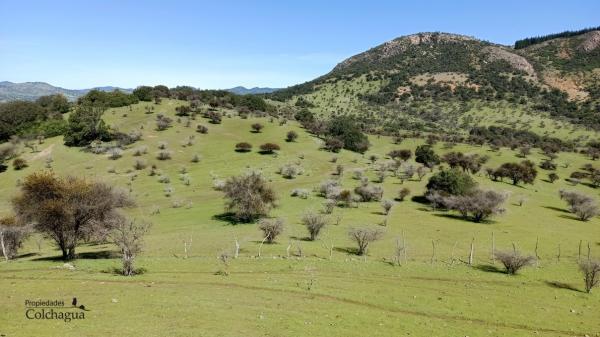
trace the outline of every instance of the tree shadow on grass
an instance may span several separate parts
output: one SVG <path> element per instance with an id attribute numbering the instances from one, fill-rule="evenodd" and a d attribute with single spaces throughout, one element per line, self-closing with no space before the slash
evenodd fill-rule
<path id="1" fill-rule="evenodd" d="M 570 284 L 556 281 L 545 281 L 546 284 L 551 287 L 559 289 L 564 289 L 578 292 L 582 292 L 581 290 L 576 288 Z"/>
<path id="2" fill-rule="evenodd" d="M 481 271 L 493 273 L 497 273 L 506 274 L 506 271 L 497 267 L 493 265 L 481 264 L 474 266 L 474 268 Z"/>
<path id="3" fill-rule="evenodd" d="M 565 213 L 571 214 L 570 213 L 567 209 L 561 208 L 550 206 L 543 206 L 544 208 L 558 212 Z"/>
<path id="4" fill-rule="evenodd" d="M 76 259 L 111 259 L 116 258 L 119 256 L 117 252 L 109 250 L 103 250 L 101 251 L 76 253 Z M 69 262 L 63 259 L 62 255 L 57 255 L 55 256 L 51 256 L 43 257 L 32 259 L 34 261 L 62 261 Z"/>
<path id="5" fill-rule="evenodd" d="M 433 215 L 449 219 L 458 220 L 464 222 L 469 222 L 475 224 L 492 224 L 496 223 L 496 221 L 490 220 L 483 220 L 479 222 L 475 222 L 470 218 L 466 218 L 460 215 L 451 213 L 438 213 Z"/>
<path id="6" fill-rule="evenodd" d="M 294 236 L 290 236 L 290 239 L 295 240 L 308 242 L 313 241 L 309 238 L 311 237 L 304 237 Z"/>
<path id="7" fill-rule="evenodd" d="M 428 199 L 424 196 L 422 195 L 419 195 L 411 197 L 411 201 L 425 205 L 429 205 L 430 203 Z"/>
<path id="8" fill-rule="evenodd" d="M 340 252 L 358 256 L 357 254 L 358 250 L 357 248 L 353 247 L 334 247 L 333 250 L 337 252 Z"/>
<path id="9" fill-rule="evenodd" d="M 223 212 L 225 213 L 218 214 L 213 216 L 212 219 L 217 220 L 228 223 L 231 225 L 236 225 L 240 223 L 242 223 L 235 217 L 235 213 L 231 212 Z"/>
<path id="10" fill-rule="evenodd" d="M 25 254 L 21 254 L 15 257 L 15 258 L 19 259 L 26 258 L 33 256 L 36 256 L 40 254 L 37 253 L 23 253 Z"/>

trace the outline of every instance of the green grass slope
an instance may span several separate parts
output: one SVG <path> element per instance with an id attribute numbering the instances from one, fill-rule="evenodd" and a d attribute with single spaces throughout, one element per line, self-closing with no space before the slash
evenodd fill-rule
<path id="1" fill-rule="evenodd" d="M 350 254 L 353 244 L 346 234 L 352 226 L 380 226 L 384 219 L 379 203 L 360 203 L 357 208 L 336 208 L 322 236 L 315 243 L 303 239 L 308 235 L 298 220 L 305 210 L 321 210 L 324 199 L 313 193 L 305 200 L 289 196 L 293 188 L 311 189 L 332 175 L 338 163 L 346 166 L 342 185 L 352 188 L 360 183 L 350 174 L 353 168 L 367 168 L 368 176 L 374 177 L 368 155 L 377 154 L 382 159 L 393 148 L 416 148 L 423 140 L 409 138 L 400 145 L 393 145 L 389 137 L 369 137 L 373 145 L 365 155 L 342 151 L 332 163 L 333 154 L 319 150 L 321 142 L 292 122 L 282 125 L 264 118 L 225 117 L 219 126 L 198 117 L 187 129 L 183 120 L 164 132 L 154 130 L 154 114 L 146 114 L 145 106 L 154 103 L 141 103 L 129 108 L 110 109 L 105 115 L 106 122 L 122 131 L 141 129 L 143 137 L 116 160 L 63 146 L 61 138 L 47 139 L 34 154 L 28 150 L 22 155 L 31 165 L 22 171 L 8 170 L 0 175 L 0 214 L 8 213 L 20 179 L 33 172 L 45 169 L 46 158 L 52 157 L 52 168 L 57 174 L 87 176 L 130 190 L 138 205 L 129 215 L 150 220 L 154 224 L 145 241 L 145 250 L 137 264 L 147 270 L 145 274 L 127 278 L 110 272 L 120 265 L 115 246 L 105 244 L 80 246 L 74 270 L 65 269 L 50 241 L 32 237 L 21 251 L 22 256 L 8 263 L 0 262 L 0 333 L 9 336 L 103 336 L 115 333 L 120 336 L 459 336 L 600 336 L 598 313 L 600 297 L 598 293 L 585 294 L 576 262 L 580 240 L 585 254 L 588 241 L 593 255 L 600 254 L 600 218 L 581 223 L 568 213 L 558 195 L 559 188 L 575 189 L 597 196 L 597 190 L 584 185 L 572 186 L 563 179 L 552 184 L 546 181 L 543 169 L 534 185 L 518 186 L 492 181 L 479 175 L 474 178 L 483 186 L 510 192 L 505 214 L 483 224 L 468 222 L 410 200 L 397 203 L 392 210 L 383 239 L 373 244 L 366 259 Z M 220 216 L 224 211 L 222 193 L 212 189 L 213 177 L 223 179 L 250 169 L 262 170 L 278 193 L 279 205 L 270 215 L 286 219 L 286 229 L 273 245 L 264 245 L 258 258 L 261 236 L 256 224 L 231 224 Z M 25 299 L 61 299 L 68 301 L 75 296 L 89 309 L 84 320 L 67 322 L 52 320 L 26 320 Z M 512 278 L 500 272 L 500 263 L 491 264 L 492 232 L 498 249 L 511 249 L 513 243 L 524 253 L 532 254 L 538 240 L 539 264 Z M 491 155 L 489 166 L 520 160 L 509 148 L 492 153 L 489 148 L 458 145 L 453 150 Z M 147 170 L 133 170 L 133 148 L 147 145 L 149 154 L 142 156 L 172 181 L 164 185 Z M 385 198 L 394 198 L 401 187 L 409 187 L 415 196 L 423 193 L 428 175 L 421 181 L 413 180 L 403 183 L 389 176 L 383 184 Z M 234 152 L 234 143 L 248 141 L 256 147 L 265 142 L 277 142 L 282 148 L 277 156 Z M 556 161 L 561 179 L 589 161 L 576 153 L 561 153 Z M 285 163 L 298 163 L 306 172 L 294 179 L 285 179 L 275 172 Z M 398 238 L 407 244 L 407 260 L 401 267 L 390 264 Z M 240 256 L 225 266 L 217 257 L 224 252 L 232 252 L 236 238 L 241 245 Z M 175 118 L 175 108 L 182 102 L 165 100 L 154 110 Z M 154 159 L 160 142 L 166 142 L 174 157 L 166 162 Z M 464 264 L 474 238 L 474 267 Z M 298 141 L 289 143 L 283 140 L 290 129 L 299 133 Z M 250 133 L 250 125 L 258 121 L 266 125 L 261 133 Z M 188 187 L 178 178 L 184 166 L 191 181 Z M 210 128 L 206 135 L 194 132 L 198 122 Z M 529 158 L 539 164 L 543 156 L 534 150 Z M 184 259 L 184 241 L 193 243 Z M 203 157 L 199 163 L 190 162 L 195 153 Z M 171 186 L 173 195 L 165 196 L 164 187 Z M 440 143 L 435 150 L 441 153 L 448 151 Z M 192 146 L 181 146 L 193 135 Z M 327 246 L 334 246 L 331 260 Z M 228 270 L 228 277 L 216 272 Z M 516 205 L 524 197 L 524 206 Z"/>

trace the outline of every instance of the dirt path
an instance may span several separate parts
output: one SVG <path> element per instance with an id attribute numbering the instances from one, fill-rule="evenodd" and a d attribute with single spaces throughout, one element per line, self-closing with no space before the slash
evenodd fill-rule
<path id="1" fill-rule="evenodd" d="M 36 154 L 30 159 L 33 161 L 34 161 L 47 156 L 51 155 L 53 148 L 56 145 L 54 144 L 49 145 L 47 148 Z"/>

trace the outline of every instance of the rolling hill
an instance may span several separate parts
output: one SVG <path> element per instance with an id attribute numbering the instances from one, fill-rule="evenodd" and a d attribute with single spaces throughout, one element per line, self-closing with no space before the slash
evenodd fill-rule
<path id="1" fill-rule="evenodd" d="M 2 81 L 0 84 L 0 102 L 16 100 L 23 100 L 32 101 L 42 96 L 57 94 L 63 94 L 69 101 L 74 101 L 79 97 L 84 95 L 88 92 L 93 89 L 104 91 L 120 90 L 126 92 L 131 92 L 133 89 L 126 89 L 110 86 L 97 87 L 88 89 L 67 89 L 50 85 L 50 84 L 43 82 L 31 82 L 15 83 L 7 81 Z"/>
<path id="2" fill-rule="evenodd" d="M 598 97 L 600 78 L 600 31 L 592 30 L 581 34 L 555 38 L 516 49 L 467 36 L 447 33 L 422 33 L 400 37 L 342 61 L 327 74 L 308 82 L 280 90 L 270 95 L 272 99 L 307 108 L 321 114 L 354 114 L 380 131 L 389 132 L 399 128 L 453 132 L 458 128 L 468 132 L 472 126 L 511 123 L 513 128 L 536 129 L 533 122 L 548 124 L 558 123 L 554 129 L 535 131 L 549 132 L 568 129 L 575 135 L 578 129 L 600 129 L 600 106 Z"/>

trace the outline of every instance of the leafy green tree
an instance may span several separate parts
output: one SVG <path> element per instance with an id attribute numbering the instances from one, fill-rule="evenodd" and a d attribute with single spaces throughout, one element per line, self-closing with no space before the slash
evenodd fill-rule
<path id="1" fill-rule="evenodd" d="M 84 146 L 89 144 L 95 140 L 110 140 L 109 128 L 102 119 L 105 108 L 101 107 L 87 106 L 80 106 L 69 116 L 67 128 L 64 138 L 65 145 L 70 146 Z"/>
<path id="2" fill-rule="evenodd" d="M 441 171 L 432 176 L 426 186 L 428 192 L 436 191 L 448 195 L 459 196 L 466 195 L 472 192 L 476 186 L 476 182 L 472 179 L 470 175 L 456 168 L 452 169 Z"/>
<path id="3" fill-rule="evenodd" d="M 345 149 L 361 153 L 363 153 L 369 148 L 370 144 L 366 135 L 362 131 L 360 125 L 353 118 L 346 116 L 340 116 L 338 117 L 331 117 L 327 126 L 327 132 L 328 136 L 340 140 L 344 145 Z"/>
<path id="4" fill-rule="evenodd" d="M 153 88 L 148 86 L 140 86 L 133 90 L 133 95 L 137 97 L 140 101 L 151 101 L 153 98 Z"/>
<path id="5" fill-rule="evenodd" d="M 415 153 L 415 160 L 417 163 L 421 163 L 429 168 L 431 168 L 440 163 L 440 159 L 438 155 L 434 151 L 430 145 L 421 145 L 416 148 Z"/>

